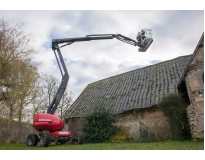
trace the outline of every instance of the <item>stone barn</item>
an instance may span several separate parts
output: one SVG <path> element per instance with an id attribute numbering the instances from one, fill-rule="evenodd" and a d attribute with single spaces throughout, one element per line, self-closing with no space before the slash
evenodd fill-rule
<path id="1" fill-rule="evenodd" d="M 179 89 L 185 87 L 189 97 L 190 104 L 187 108 L 187 110 L 189 121 L 191 127 L 191 131 L 193 139 L 204 139 L 204 32 L 193 54 L 189 63 L 186 68 L 185 75 L 183 75 L 179 83 Z"/>
<path id="2" fill-rule="evenodd" d="M 158 140 L 162 140 L 168 138 L 170 135 L 170 129 L 165 117 L 162 112 L 157 106 L 161 99 L 168 94 L 173 93 L 183 92 L 187 94 L 187 110 L 191 126 L 192 134 L 194 138 L 203 138 L 204 109 L 203 100 L 204 89 L 203 80 L 204 48 L 203 44 L 204 38 L 204 34 L 203 34 L 193 54 L 180 57 L 153 65 L 138 69 L 94 82 L 88 85 L 70 107 L 65 118 L 68 120 L 68 130 L 75 132 L 81 129 L 81 121 L 86 114 L 97 104 L 103 104 L 105 108 L 110 108 L 114 114 L 118 115 L 116 125 L 126 127 L 131 134 L 136 134 L 141 124 L 149 127 L 150 131 L 154 132 Z"/>

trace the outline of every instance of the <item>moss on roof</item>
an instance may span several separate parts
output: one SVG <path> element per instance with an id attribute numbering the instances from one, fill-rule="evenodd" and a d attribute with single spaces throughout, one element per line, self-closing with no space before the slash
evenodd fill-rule
<path id="1" fill-rule="evenodd" d="M 114 114 L 122 113 L 126 111 L 134 109 L 147 108 L 151 107 L 154 105 L 158 104 L 161 99 L 165 96 L 170 93 L 177 93 L 177 86 L 180 80 L 184 74 L 186 67 L 191 57 L 191 55 L 180 57 L 153 65 L 138 69 L 118 75 L 111 77 L 92 83 L 87 86 L 76 100 L 71 106 L 66 117 L 69 118 L 84 117 L 86 113 L 92 109 L 92 107 L 98 104 L 102 104 L 106 107 L 111 109 Z"/>

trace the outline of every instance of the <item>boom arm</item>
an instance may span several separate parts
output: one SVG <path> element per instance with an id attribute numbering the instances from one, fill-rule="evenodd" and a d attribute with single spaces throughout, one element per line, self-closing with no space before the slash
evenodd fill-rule
<path id="1" fill-rule="evenodd" d="M 61 99 L 64 93 L 69 79 L 69 75 L 66 67 L 61 53 L 60 48 L 71 44 L 75 42 L 87 41 L 96 40 L 101 40 L 117 38 L 119 40 L 132 45 L 141 47 L 141 45 L 134 40 L 124 36 L 120 34 L 97 34 L 93 35 L 88 35 L 85 37 L 70 38 L 58 39 L 53 39 L 52 42 L 52 50 L 53 50 L 56 57 L 57 63 L 58 61 L 59 68 L 61 72 L 62 76 L 62 80 L 60 85 L 52 101 L 47 110 L 47 113 L 52 114 L 54 114 Z M 64 44 L 62 43 L 67 43 L 63 45 L 59 47 L 59 44 Z M 63 72 L 62 70 L 63 67 Z M 56 53 L 57 50 L 57 54 Z M 58 56 L 56 55 L 58 54 Z M 59 60 L 60 58 L 60 62 Z M 61 66 L 60 64 L 61 62 Z M 61 67 L 62 65 L 62 69 Z"/>

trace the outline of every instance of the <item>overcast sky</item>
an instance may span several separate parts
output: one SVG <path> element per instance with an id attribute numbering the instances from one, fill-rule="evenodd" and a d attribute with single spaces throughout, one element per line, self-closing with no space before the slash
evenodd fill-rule
<path id="1" fill-rule="evenodd" d="M 42 63 L 42 66 L 39 71 L 45 73 L 52 75 L 61 80 L 60 72 L 53 52 L 51 48 L 51 43 L 52 39 L 79 37 L 83 37 L 90 34 L 114 34 L 118 33 L 135 40 L 138 32 L 143 28 L 152 29 L 153 37 L 154 40 L 147 52 L 138 52 L 138 47 L 136 47 L 120 41 L 116 39 L 84 42 L 77 42 L 65 47 L 61 49 L 70 77 L 68 84 L 67 90 L 73 92 L 76 98 L 88 84 L 105 78 L 136 69 L 151 65 L 185 55 L 192 54 L 204 30 L 204 10 L 180 10 L 162 11 L 154 10 L 150 11 L 124 10 L 76 10 L 70 11 L 66 10 L 50 11 L 46 10 L 42 11 L 34 11 L 30 10 L 26 11 L 16 10 L 5 10 L 0 12 L 0 16 L 4 16 L 5 20 L 9 22 L 16 23 L 22 22 L 25 23 L 25 32 L 33 34 L 35 39 L 34 48 L 39 52 L 35 60 Z"/>

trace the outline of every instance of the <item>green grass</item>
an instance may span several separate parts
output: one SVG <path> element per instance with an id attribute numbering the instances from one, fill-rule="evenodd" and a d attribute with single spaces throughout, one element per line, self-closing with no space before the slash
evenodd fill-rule
<path id="1" fill-rule="evenodd" d="M 88 144 L 78 145 L 70 144 L 56 145 L 51 143 L 48 147 L 40 147 L 39 144 L 37 146 L 33 147 L 29 147 L 25 144 L 16 144 L 0 143 L 0 150 L 204 150 L 204 142 L 184 141 L 165 141 L 163 142 L 141 143 L 102 143 Z"/>

